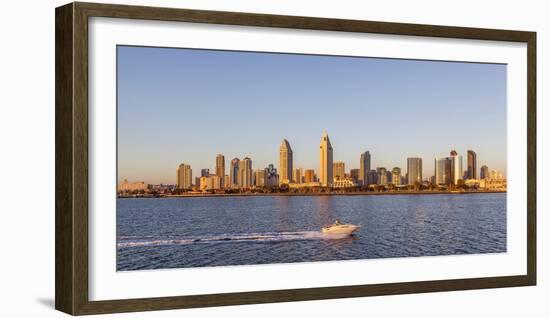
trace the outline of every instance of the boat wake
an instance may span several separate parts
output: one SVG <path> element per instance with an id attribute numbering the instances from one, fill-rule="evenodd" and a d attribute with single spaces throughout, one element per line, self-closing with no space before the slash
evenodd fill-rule
<path id="1" fill-rule="evenodd" d="M 304 231 L 300 232 L 277 232 L 257 233 L 237 234 L 215 235 L 208 235 L 193 237 L 158 237 L 146 236 L 142 237 L 136 236 L 122 236 L 118 238 L 117 247 L 122 248 L 148 246 L 180 245 L 199 244 L 227 243 L 232 242 L 277 242 L 307 240 L 321 240 L 340 239 L 348 237 L 348 235 L 324 234 L 319 231 Z"/>

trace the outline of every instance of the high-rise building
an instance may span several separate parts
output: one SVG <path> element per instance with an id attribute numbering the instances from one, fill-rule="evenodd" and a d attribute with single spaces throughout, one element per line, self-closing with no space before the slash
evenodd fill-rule
<path id="1" fill-rule="evenodd" d="M 279 153 L 279 180 L 280 184 L 286 183 L 284 184 L 292 183 L 293 177 L 292 175 L 293 171 L 293 153 L 289 142 L 284 138 L 280 146 Z"/>
<path id="2" fill-rule="evenodd" d="M 252 187 L 253 183 L 252 161 L 249 157 L 245 157 L 244 159 L 239 162 L 239 172 L 238 185 L 242 188 L 243 188 L 247 189 Z"/>
<path id="3" fill-rule="evenodd" d="M 265 182 L 264 182 L 266 187 L 274 187 L 278 185 L 279 184 L 277 170 L 274 166 L 273 164 L 269 164 L 267 168 L 264 169 L 265 173 Z"/>
<path id="4" fill-rule="evenodd" d="M 463 168 L 462 163 L 462 156 L 458 155 L 458 153 L 454 150 L 453 149 L 450 153 L 451 165 L 451 182 L 456 185 L 458 182 L 458 180 L 462 179 Z"/>
<path id="5" fill-rule="evenodd" d="M 360 180 L 360 169 L 350 169 L 350 177 L 354 183 L 358 184 Z M 364 179 L 367 180 L 367 178 Z"/>
<path id="6" fill-rule="evenodd" d="M 183 164 L 180 164 L 177 170 L 177 187 L 180 189 L 190 189 L 192 186 L 192 170 L 190 165 L 181 163 Z"/>
<path id="7" fill-rule="evenodd" d="M 231 160 L 230 165 L 230 175 L 229 173 L 230 178 L 230 182 L 229 186 L 238 186 L 239 184 L 239 164 L 240 160 L 237 158 L 235 158 Z"/>
<path id="8" fill-rule="evenodd" d="M 222 189 L 224 187 L 225 167 L 225 160 L 224 155 L 220 154 L 219 153 L 216 157 L 216 174 L 219 178 L 220 176 L 221 183 L 220 185 Z"/>
<path id="9" fill-rule="evenodd" d="M 411 185 L 415 184 L 416 182 L 421 183 L 422 181 L 422 159 L 417 157 L 410 157 L 408 158 L 407 159 L 407 182 L 410 186 Z"/>
<path id="10" fill-rule="evenodd" d="M 210 174 L 209 169 L 201 169 L 201 177 L 206 177 L 210 176 Z"/>
<path id="11" fill-rule="evenodd" d="M 315 182 L 315 173 L 313 169 L 306 169 L 304 173 L 304 183 L 310 183 Z"/>
<path id="12" fill-rule="evenodd" d="M 395 185 L 401 185 L 401 178 L 402 180 L 401 172 L 401 168 L 397 167 L 394 167 L 392 170 L 392 181 L 391 183 Z"/>
<path id="13" fill-rule="evenodd" d="M 302 168 L 296 168 L 298 169 L 294 169 L 293 180 L 293 182 L 297 184 L 301 184 L 302 182 L 302 177 L 303 173 L 302 172 Z"/>
<path id="14" fill-rule="evenodd" d="M 254 173 L 254 186 L 257 187 L 264 187 L 265 185 L 265 177 L 266 173 L 264 169 L 260 169 L 262 170 L 255 170 Z"/>
<path id="15" fill-rule="evenodd" d="M 325 130 L 321 139 L 320 146 L 320 159 L 319 180 L 322 186 L 327 187 L 331 187 L 333 180 L 333 149 L 330 142 L 329 137 Z"/>
<path id="16" fill-rule="evenodd" d="M 490 176 L 489 169 L 487 165 L 483 165 L 481 168 L 480 175 L 480 179 L 488 179 Z"/>
<path id="17" fill-rule="evenodd" d="M 204 191 L 221 189 L 221 177 L 220 177 L 216 175 L 211 175 L 209 176 L 202 176 L 200 179 L 200 190 Z"/>
<path id="18" fill-rule="evenodd" d="M 333 178 L 336 179 L 344 179 L 345 177 L 345 163 L 343 162 L 334 162 L 333 165 Z"/>
<path id="19" fill-rule="evenodd" d="M 369 151 L 365 151 L 367 152 L 362 153 L 360 157 L 360 167 L 359 178 L 358 180 L 365 186 L 369 184 L 368 176 L 369 172 L 371 169 L 371 156 Z"/>
<path id="20" fill-rule="evenodd" d="M 451 158 L 447 157 L 435 158 L 434 166 L 435 184 L 440 185 L 448 185 L 452 183 L 452 177 L 451 170 L 452 162 Z"/>
<path id="21" fill-rule="evenodd" d="M 368 172 L 367 179 L 367 185 L 376 184 L 378 184 L 378 175 L 377 170 L 373 169 L 372 169 Z"/>
<path id="22" fill-rule="evenodd" d="M 378 184 L 384 185 L 388 183 L 387 173 L 387 169 L 383 167 L 377 167 L 376 171 L 377 173 L 377 178 Z"/>
<path id="23" fill-rule="evenodd" d="M 230 176 L 229 175 L 225 175 L 224 178 L 224 187 L 226 188 L 230 188 L 231 186 Z"/>
<path id="24" fill-rule="evenodd" d="M 195 177 L 195 181 L 194 185 L 196 189 L 200 189 L 200 178 L 202 177 Z"/>
<path id="25" fill-rule="evenodd" d="M 477 179 L 477 154 L 472 150 L 468 150 L 467 153 L 467 179 Z"/>

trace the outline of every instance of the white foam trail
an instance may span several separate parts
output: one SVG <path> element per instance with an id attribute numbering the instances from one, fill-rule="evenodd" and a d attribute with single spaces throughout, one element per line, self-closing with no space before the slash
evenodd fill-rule
<path id="1" fill-rule="evenodd" d="M 141 238 L 132 235 L 132 240 L 127 240 L 128 236 L 119 237 L 118 248 L 148 246 L 176 245 L 199 244 L 234 242 L 280 242 L 284 241 L 340 239 L 347 237 L 348 235 L 328 235 L 318 231 L 305 231 L 301 232 L 285 232 L 263 233 L 232 234 L 211 236 L 185 237 L 171 239 L 165 238 L 150 239 L 150 236 L 145 236 Z"/>

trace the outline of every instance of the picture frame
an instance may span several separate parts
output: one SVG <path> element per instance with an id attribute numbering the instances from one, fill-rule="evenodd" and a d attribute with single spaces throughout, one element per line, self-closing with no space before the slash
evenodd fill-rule
<path id="1" fill-rule="evenodd" d="M 536 285 L 536 36 L 535 32 L 367 21 L 244 13 L 74 2 L 57 8 L 55 13 L 56 55 L 56 81 L 55 85 L 56 105 L 55 125 L 56 129 L 56 157 L 55 282 L 55 308 L 71 315 L 78 315 L 189 308 L 327 299 L 494 288 Z M 527 173 L 526 240 L 526 275 L 466 278 L 392 283 L 269 290 L 160 297 L 99 300 L 90 300 L 89 294 L 90 278 L 89 245 L 89 181 L 89 99 L 89 20 L 94 17 L 122 19 L 164 21 L 254 27 L 378 34 L 449 39 L 461 39 L 525 43 L 527 47 L 526 61 L 527 149 Z"/>

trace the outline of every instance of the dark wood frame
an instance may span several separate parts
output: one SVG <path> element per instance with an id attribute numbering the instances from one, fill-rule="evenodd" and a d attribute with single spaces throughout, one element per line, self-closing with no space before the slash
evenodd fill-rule
<path id="1" fill-rule="evenodd" d="M 532 32 L 441 26 L 320 18 L 209 11 L 74 2 L 56 9 L 56 55 L 55 59 L 56 69 L 56 123 L 56 159 L 55 276 L 55 306 L 58 310 L 75 315 L 201 307 L 371 296 L 536 285 L 536 33 Z M 527 275 L 363 285 L 201 295 L 98 301 L 89 301 L 88 296 L 88 85 L 88 17 L 106 17 L 253 26 L 404 35 L 520 42 L 527 43 L 527 105 L 528 109 L 527 156 L 528 185 L 527 222 Z"/>

